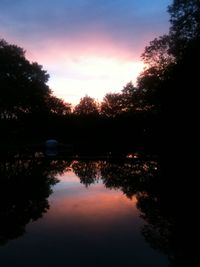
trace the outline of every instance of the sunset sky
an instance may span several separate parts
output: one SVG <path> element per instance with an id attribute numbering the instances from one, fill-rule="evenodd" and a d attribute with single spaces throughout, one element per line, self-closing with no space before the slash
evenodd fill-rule
<path id="1" fill-rule="evenodd" d="M 11 43 L 17 44 L 25 49 L 27 58 L 31 61 L 35 61 L 42 65 L 50 75 L 49 85 L 56 96 L 60 97 L 73 104 L 78 103 L 79 99 L 87 94 L 99 100 L 108 92 L 116 92 L 121 90 L 126 83 L 132 80 L 135 84 L 136 77 L 143 67 L 140 56 L 143 51 L 145 46 L 153 39 L 158 36 L 168 32 L 169 25 L 168 21 L 167 6 L 172 2 L 169 0 L 56 0 L 0 0 L 0 37 Z"/>

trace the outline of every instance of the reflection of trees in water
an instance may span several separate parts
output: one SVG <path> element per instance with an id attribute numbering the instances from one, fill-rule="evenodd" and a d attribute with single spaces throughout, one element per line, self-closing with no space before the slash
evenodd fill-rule
<path id="1" fill-rule="evenodd" d="M 58 173 L 62 173 L 66 167 L 66 162 L 62 161 L 57 161 L 33 160 L 26 160 L 16 159 L 16 160 L 0 162 L 0 238 L 0 245 L 5 244 L 9 239 L 13 239 L 25 233 L 25 227 L 29 222 L 34 221 L 41 217 L 48 210 L 49 206 L 47 199 L 52 192 L 51 187 L 53 185 L 59 181 L 54 177 Z"/>
<path id="2" fill-rule="evenodd" d="M 178 263 L 179 258 L 178 253 L 181 254 L 179 241 L 177 240 L 175 228 L 176 224 L 174 211 L 169 206 L 170 191 L 166 194 L 166 189 L 164 185 L 163 177 L 161 176 L 160 167 L 157 161 L 153 160 L 144 160 L 136 159 L 138 160 L 120 161 L 108 161 L 94 162 L 90 161 L 80 162 L 74 162 L 76 163 L 71 165 L 75 173 L 86 186 L 96 182 L 100 176 L 104 185 L 108 188 L 121 190 L 128 198 L 132 198 L 135 195 L 137 199 L 137 207 L 141 213 L 140 215 L 146 223 L 141 230 L 146 241 L 150 244 L 152 248 L 157 249 L 167 255 L 172 266 L 179 266 Z M 168 184 L 168 189 L 172 186 Z M 176 205 L 173 202 L 172 205 Z"/>
<path id="3" fill-rule="evenodd" d="M 146 223 L 142 229 L 142 233 L 146 241 L 150 244 L 152 248 L 157 249 L 167 255 L 171 263 L 175 262 L 175 257 L 176 249 L 175 238 L 176 234 L 174 230 L 175 230 L 175 219 L 173 215 L 174 214 L 170 214 L 170 210 L 166 210 L 165 204 L 161 202 L 168 200 L 166 199 L 162 199 L 159 194 L 159 190 L 158 192 L 147 190 L 149 191 L 137 192 L 137 207 L 141 212 L 141 216 L 145 221 Z M 176 266 L 175 264 L 171 266 Z"/>
<path id="4" fill-rule="evenodd" d="M 80 182 L 84 184 L 87 187 L 92 184 L 96 182 L 100 177 L 99 166 L 99 162 L 91 161 L 86 161 L 88 162 L 82 161 L 74 161 L 71 166 L 75 174 L 80 178 Z"/>
<path id="5" fill-rule="evenodd" d="M 104 162 L 101 166 L 101 171 L 102 179 L 104 184 L 107 188 L 116 189 L 120 189 L 129 199 L 140 190 L 151 181 L 155 178 L 156 174 L 158 171 L 158 165 L 156 161 L 143 161 L 136 160 L 132 162 L 131 161 L 127 162 Z"/>
<path id="6" fill-rule="evenodd" d="M 0 162 L 0 245 L 5 244 L 8 240 L 16 238 L 24 234 L 26 225 L 30 222 L 38 219 L 48 210 L 49 206 L 47 199 L 52 192 L 51 187 L 57 182 L 56 175 L 72 169 L 86 187 L 97 182 L 101 178 L 105 187 L 112 189 L 120 189 L 129 199 L 135 195 L 137 199 L 137 208 L 141 211 L 141 216 L 146 222 L 142 229 L 142 233 L 146 240 L 153 248 L 161 251 L 167 255 L 174 266 L 178 266 L 177 263 L 178 252 L 180 255 L 182 251 L 176 252 L 180 242 L 177 240 L 175 230 L 175 214 L 171 209 L 172 200 L 169 208 L 169 193 L 166 194 L 162 178 L 160 174 L 160 167 L 157 161 L 148 159 L 147 160 L 138 158 L 124 161 L 73 161 L 71 164 L 70 161 L 37 159 L 27 160 L 16 159 L 12 161 L 8 161 Z"/>
<path id="7" fill-rule="evenodd" d="M 114 189 L 119 189 L 129 198 L 130 198 L 139 191 L 141 191 L 145 188 L 150 187 L 153 183 L 157 176 L 159 169 L 158 163 L 156 161 L 146 160 L 140 160 L 130 161 L 130 160 L 126 162 L 122 161 L 75 161 L 74 161 L 71 166 L 75 174 L 80 178 L 80 182 L 88 186 L 96 182 L 101 178 L 104 184 L 107 188 Z"/>

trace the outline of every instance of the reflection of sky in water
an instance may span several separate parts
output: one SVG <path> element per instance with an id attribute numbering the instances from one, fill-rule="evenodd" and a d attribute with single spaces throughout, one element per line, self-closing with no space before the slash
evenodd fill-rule
<path id="1" fill-rule="evenodd" d="M 101 181 L 86 188 L 73 172 L 69 172 L 60 177 L 60 182 L 52 188 L 54 192 L 49 199 L 50 209 L 41 219 L 28 225 L 26 234 L 18 239 L 11 241 L 4 247 L 0 248 L 0 262 L 4 267 L 11 266 L 37 266 L 41 267 L 50 266 L 68 266 L 73 267 L 77 266 L 86 267 L 129 266 L 153 266 L 157 267 L 168 266 L 165 257 L 149 247 L 140 233 L 143 225 L 143 220 L 139 217 L 139 213 L 136 207 L 136 200 L 134 196 L 130 201 L 120 190 L 114 190 L 106 189 Z"/>
<path id="2" fill-rule="evenodd" d="M 67 190 L 70 188 L 71 190 L 74 186 L 76 188 L 81 187 L 79 188 L 84 189 L 85 187 L 85 185 L 80 183 L 80 179 L 77 176 L 73 171 L 69 171 L 62 175 L 58 175 L 57 177 L 60 182 L 55 185 L 53 189 L 54 191 Z M 95 179 L 94 183 L 90 185 L 90 191 L 94 185 L 98 184 L 102 184 L 102 180 L 100 179 Z M 87 190 L 86 192 L 88 192 Z"/>
<path id="3" fill-rule="evenodd" d="M 76 186 L 80 184 L 80 179 L 75 175 L 73 171 L 69 171 L 62 175 L 57 176 L 57 178 L 58 178 L 60 182 L 54 186 L 56 187 L 52 188 L 55 190 L 53 191 L 58 191 L 62 189 L 68 189 L 72 187 Z"/>

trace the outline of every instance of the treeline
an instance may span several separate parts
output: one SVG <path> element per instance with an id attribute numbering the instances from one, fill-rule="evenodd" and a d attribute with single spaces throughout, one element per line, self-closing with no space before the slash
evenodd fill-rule
<path id="1" fill-rule="evenodd" d="M 113 147 L 140 146 L 147 145 L 160 147 L 160 139 L 167 138 L 173 143 L 178 142 L 182 135 L 191 137 L 191 131 L 195 132 L 197 124 L 192 123 L 193 119 L 197 120 L 196 89 L 198 85 L 198 66 L 200 58 L 199 46 L 200 42 L 200 4 L 198 0 L 175 0 L 168 8 L 171 26 L 168 34 L 156 38 L 145 48 L 142 58 L 147 67 L 138 77 L 136 87 L 130 82 L 118 93 L 107 93 L 100 104 L 89 96 L 83 97 L 75 107 L 54 96 L 47 84 L 49 76 L 40 65 L 28 61 L 25 56 L 25 50 L 15 45 L 11 45 L 0 39 L 0 114 L 1 142 L 13 143 L 20 142 L 37 143 L 49 138 L 55 138 L 65 143 L 79 144 L 80 147 L 98 147 L 109 146 Z M 165 145 L 166 141 L 161 143 Z"/>
<path id="2" fill-rule="evenodd" d="M 1 39 L 0 44 L 0 80 L 1 84 L 0 97 L 0 115 L 1 137 L 1 144 L 5 145 L 37 144 L 41 143 L 50 138 L 58 139 L 62 143 L 69 143 L 78 147 L 78 150 L 98 150 L 105 149 L 110 150 L 123 148 L 133 146 L 139 146 L 143 141 L 143 137 L 148 136 L 154 123 L 153 120 L 153 107 L 148 106 L 145 97 L 145 90 L 141 90 L 136 87 L 130 82 L 124 87 L 120 93 L 107 93 L 102 102 L 98 104 L 91 96 L 86 96 L 81 99 L 79 104 L 72 108 L 72 105 L 54 96 L 47 84 L 49 76 L 40 65 L 28 61 L 25 56 L 25 51 L 18 46 L 9 44 L 5 41 Z"/>

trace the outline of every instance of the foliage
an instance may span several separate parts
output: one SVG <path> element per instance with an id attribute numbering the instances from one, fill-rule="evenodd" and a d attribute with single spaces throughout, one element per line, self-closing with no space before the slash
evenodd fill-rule
<path id="1" fill-rule="evenodd" d="M 30 63 L 25 57 L 25 51 L 21 48 L 15 45 L 9 45 L 5 40 L 0 40 L 0 107 L 0 114 L 1 118 L 8 119 L 19 118 L 23 114 L 28 114 L 38 112 L 42 112 L 45 108 L 45 99 L 49 96 L 51 92 L 47 84 L 49 76 L 42 68 L 43 67 L 35 63 Z"/>
<path id="2" fill-rule="evenodd" d="M 138 88 L 134 86 L 132 82 L 130 82 L 125 85 L 120 93 L 110 93 L 105 96 L 101 104 L 101 114 L 108 117 L 114 117 L 127 113 L 136 113 L 139 111 L 145 110 L 146 106 L 145 107 L 144 90 L 139 88 Z"/>
<path id="3" fill-rule="evenodd" d="M 119 93 L 109 93 L 105 95 L 101 104 L 100 111 L 101 115 L 109 117 L 115 117 L 117 115 L 121 114 L 123 109 L 121 98 L 121 94 Z"/>
<path id="4" fill-rule="evenodd" d="M 81 98 L 79 104 L 75 106 L 74 110 L 74 114 L 79 115 L 98 115 L 98 106 L 94 98 L 90 97 L 86 95 L 85 97 Z"/>
<path id="5" fill-rule="evenodd" d="M 25 115 L 44 114 L 50 113 L 60 115 L 58 116 L 67 115 L 71 112 L 71 106 L 67 103 L 51 94 L 52 93 L 47 84 L 49 76 L 45 70 L 37 63 L 32 63 L 26 59 L 24 50 L 16 45 L 9 45 L 5 40 L 0 40 L 0 118 L 5 120 L 14 119 L 18 119 Z"/>
<path id="6" fill-rule="evenodd" d="M 144 94 L 144 90 L 134 86 L 132 82 L 130 82 L 126 84 L 122 90 L 121 96 L 123 105 L 123 110 L 127 112 L 136 112 L 140 111 L 145 110 L 146 106 L 145 103 Z"/>
<path id="7" fill-rule="evenodd" d="M 56 184 L 59 181 L 55 177 L 57 173 L 62 173 L 65 169 L 67 164 L 60 161 L 48 161 L 41 159 L 34 160 L 36 159 L 22 160 L 17 158 L 11 161 L 8 160 L 0 161 L 0 213 L 1 217 L 0 226 L 0 246 L 5 245 L 8 241 L 16 238 L 24 234 L 26 230 L 26 225 L 32 221 L 36 221 L 46 213 L 49 208 L 48 198 L 52 191 L 52 186 Z M 23 158 L 23 154 L 19 156 Z"/>
<path id="8" fill-rule="evenodd" d="M 71 104 L 67 103 L 66 104 L 63 100 L 51 95 L 46 98 L 46 104 L 49 111 L 51 113 L 61 116 L 69 115 L 71 112 Z"/>
<path id="9" fill-rule="evenodd" d="M 194 68 L 190 61 L 198 62 L 199 52 L 198 54 L 197 45 L 199 43 L 200 31 L 200 2 L 197 0 L 174 0 L 172 4 L 168 8 L 171 18 L 170 20 L 171 24 L 170 30 L 168 35 L 164 35 L 151 41 L 149 45 L 145 49 L 144 53 L 142 54 L 142 58 L 146 64 L 146 69 L 142 72 L 138 78 L 138 87 L 146 90 L 145 97 L 150 107 L 159 112 L 162 110 L 169 111 L 169 108 L 175 108 L 175 101 L 178 106 L 178 97 L 181 98 L 181 93 L 178 87 L 182 86 L 182 92 L 187 89 L 193 82 L 196 77 Z M 175 87 L 173 91 L 172 93 L 172 87 Z M 195 49 L 195 53 L 191 50 Z"/>
<path id="10" fill-rule="evenodd" d="M 146 65 L 150 68 L 154 68 L 154 69 L 157 73 L 157 74 L 160 78 L 164 73 L 165 69 L 169 64 L 173 63 L 175 59 L 174 58 L 169 52 L 171 43 L 171 37 L 168 35 L 164 35 L 154 39 L 154 40 L 150 42 L 149 46 L 146 46 L 144 51 L 141 57 Z"/>
<path id="11" fill-rule="evenodd" d="M 196 39 L 200 37 L 200 1 L 198 0 L 174 0 L 172 4 L 172 5 L 169 6 L 168 10 L 171 17 L 170 20 L 171 24 L 170 31 L 170 35 L 173 41 L 171 48 L 171 52 L 177 57 L 179 58 L 181 57 L 183 52 L 187 47 L 190 41 Z"/>

